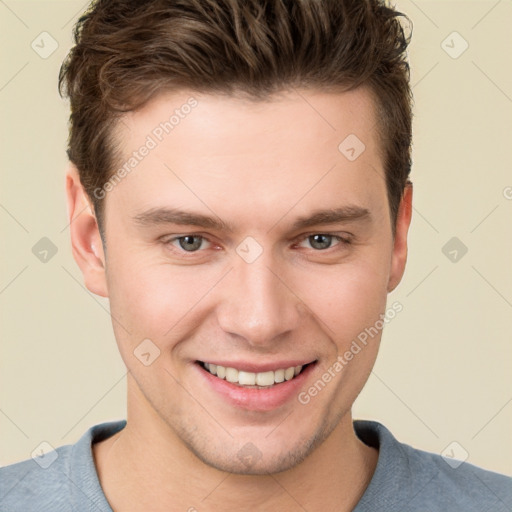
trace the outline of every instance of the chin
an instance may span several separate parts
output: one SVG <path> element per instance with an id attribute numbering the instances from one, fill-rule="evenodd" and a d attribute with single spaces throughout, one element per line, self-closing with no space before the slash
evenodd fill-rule
<path id="1" fill-rule="evenodd" d="M 215 443 L 210 439 L 202 437 L 197 439 L 198 432 L 181 439 L 191 452 L 206 465 L 221 471 L 239 475 L 269 475 L 289 470 L 303 462 L 329 435 L 336 426 L 331 424 L 329 429 L 326 424 L 322 424 L 314 433 L 300 437 L 297 432 L 281 432 L 279 437 L 270 441 L 269 436 L 273 435 L 272 431 L 265 430 L 261 435 L 246 435 L 241 439 L 232 438 Z"/>
<path id="2" fill-rule="evenodd" d="M 267 475 L 282 472 L 290 469 L 298 465 L 308 456 L 312 449 L 306 446 L 298 446 L 294 449 L 284 451 L 280 449 L 270 452 L 266 450 L 261 451 L 253 442 L 247 442 L 240 449 L 221 454 L 212 450 L 202 451 L 197 450 L 190 446 L 189 448 L 204 464 L 221 471 L 239 475 Z"/>

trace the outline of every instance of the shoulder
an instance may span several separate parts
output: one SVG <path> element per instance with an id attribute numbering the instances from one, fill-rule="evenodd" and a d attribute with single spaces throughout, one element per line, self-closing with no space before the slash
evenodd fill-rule
<path id="1" fill-rule="evenodd" d="M 85 432 L 77 443 L 60 447 L 45 454 L 0 468 L 0 512 L 30 512 L 35 511 L 62 512 L 72 510 L 90 510 L 111 512 L 103 493 L 98 479 L 92 452 L 92 443 L 101 441 L 113 435 L 124 427 L 126 420 L 95 425 Z"/>
<path id="2" fill-rule="evenodd" d="M 416 449 L 408 445 L 402 444 L 402 449 L 411 469 L 411 473 L 420 476 L 429 476 L 423 489 L 419 489 L 418 501 L 427 503 L 427 501 L 437 500 L 443 509 L 458 510 L 463 505 L 467 512 L 474 510 L 505 511 L 512 511 L 512 478 L 507 476 L 483 469 L 467 462 L 458 461 L 451 458 Z"/>
<path id="3" fill-rule="evenodd" d="M 436 512 L 449 510 L 469 512 L 476 511 L 510 512 L 512 508 L 512 478 L 480 468 L 471 464 L 414 448 L 396 440 L 386 427 L 376 422 L 360 421 L 354 423 L 355 431 L 362 441 L 379 448 L 379 460 L 371 482 L 363 498 L 387 497 L 385 502 L 394 504 L 389 509 Z"/>
<path id="4" fill-rule="evenodd" d="M 67 486 L 66 477 L 69 473 L 69 459 L 72 445 L 65 445 L 40 457 L 26 460 L 0 468 L 0 512 L 23 510 L 29 512 L 33 510 L 64 510 L 64 508 L 56 508 L 56 500 L 62 493 L 62 487 Z"/>

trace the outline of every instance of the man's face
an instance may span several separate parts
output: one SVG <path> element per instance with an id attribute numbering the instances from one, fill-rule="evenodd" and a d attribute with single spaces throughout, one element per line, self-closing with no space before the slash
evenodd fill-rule
<path id="1" fill-rule="evenodd" d="M 142 145 L 154 146 L 106 196 L 105 231 L 107 247 L 105 293 L 109 295 L 115 335 L 129 373 L 129 421 L 158 424 L 161 432 L 182 443 L 204 462 L 226 471 L 253 474 L 282 471 L 300 462 L 337 428 L 349 428 L 350 408 L 368 377 L 377 355 L 380 331 L 342 368 L 332 366 L 364 329 L 374 326 L 386 309 L 386 294 L 399 282 L 403 268 L 394 249 L 383 168 L 377 138 L 374 109 L 370 94 L 361 89 L 343 94 L 308 93 L 290 94 L 269 102 L 253 103 L 226 97 L 194 94 L 195 107 L 181 109 L 182 116 L 169 133 L 156 129 L 193 96 L 185 93 L 161 96 L 136 113 L 127 114 L 116 130 L 125 163 Z M 233 369 L 214 377 L 205 367 L 205 363 L 242 370 L 241 379 L 262 384 L 261 388 L 241 386 Z M 307 393 L 330 368 L 333 378 L 316 393 Z M 295 366 L 306 367 L 295 378 L 282 371 Z"/>

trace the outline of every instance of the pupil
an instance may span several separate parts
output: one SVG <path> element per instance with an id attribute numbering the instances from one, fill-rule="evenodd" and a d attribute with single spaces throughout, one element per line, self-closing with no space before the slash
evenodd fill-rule
<path id="1" fill-rule="evenodd" d="M 319 249 L 325 249 L 330 247 L 332 237 L 328 235 L 318 234 L 320 235 L 314 235 L 310 237 L 310 242 L 312 246 L 313 247 Z"/>
<path id="2" fill-rule="evenodd" d="M 193 251 L 198 249 L 201 245 L 201 238 L 196 236 L 183 236 L 185 237 L 181 237 L 179 241 L 180 245 L 184 250 L 189 251 Z"/>

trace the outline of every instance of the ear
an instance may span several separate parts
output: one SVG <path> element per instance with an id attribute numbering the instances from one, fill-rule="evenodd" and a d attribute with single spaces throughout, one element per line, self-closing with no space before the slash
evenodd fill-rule
<path id="1" fill-rule="evenodd" d="M 412 202 L 413 188 L 412 183 L 408 182 L 405 187 L 399 207 L 396 224 L 395 236 L 391 264 L 391 269 L 388 284 L 388 293 L 392 291 L 397 287 L 403 276 L 407 259 L 407 253 L 408 249 L 407 242 L 407 236 L 412 214 Z"/>
<path id="2" fill-rule="evenodd" d="M 83 274 L 85 286 L 91 292 L 104 297 L 108 296 L 106 276 L 106 262 L 98 226 L 92 205 L 80 181 L 78 171 L 72 163 L 66 174 L 66 186 L 67 206 L 73 256 Z"/>

